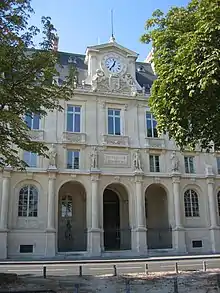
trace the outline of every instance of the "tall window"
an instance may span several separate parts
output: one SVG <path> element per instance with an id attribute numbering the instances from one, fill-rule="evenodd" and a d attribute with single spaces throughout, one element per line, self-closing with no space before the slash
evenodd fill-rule
<path id="1" fill-rule="evenodd" d="M 159 156 L 157 155 L 151 155 L 149 156 L 150 164 L 150 172 L 160 172 Z"/>
<path id="2" fill-rule="evenodd" d="M 25 121 L 27 125 L 30 129 L 37 130 L 41 129 L 40 128 L 40 115 L 38 114 L 26 114 L 25 117 Z"/>
<path id="3" fill-rule="evenodd" d="M 218 157 L 216 158 L 217 162 L 217 171 L 219 175 L 220 173 L 220 157 Z"/>
<path id="4" fill-rule="evenodd" d="M 194 164 L 194 157 L 190 156 L 185 156 L 184 159 L 185 169 L 185 173 L 195 173 Z"/>
<path id="5" fill-rule="evenodd" d="M 80 106 L 76 106 L 68 105 L 67 108 L 67 131 L 72 132 L 80 132 L 81 130 L 80 124 L 81 108 Z"/>
<path id="6" fill-rule="evenodd" d="M 158 137 L 158 135 L 156 127 L 157 123 L 153 116 L 150 112 L 146 112 L 146 123 L 147 133 L 147 137 Z"/>
<path id="7" fill-rule="evenodd" d="M 184 197 L 185 215 L 187 217 L 199 217 L 199 207 L 198 196 L 196 192 L 194 190 L 190 189 L 184 193 Z"/>
<path id="8" fill-rule="evenodd" d="M 23 157 L 24 155 L 23 159 L 28 166 L 29 167 L 37 167 L 37 154 L 35 153 L 24 151 Z"/>
<path id="9" fill-rule="evenodd" d="M 121 121 L 120 112 L 122 112 L 118 109 L 108 109 L 108 134 L 115 135 L 121 135 Z"/>
<path id="10" fill-rule="evenodd" d="M 217 196 L 218 209 L 218 213 L 220 217 L 220 191 L 218 191 Z"/>
<path id="11" fill-rule="evenodd" d="M 79 150 L 67 150 L 67 169 L 79 169 L 79 157 L 80 153 Z"/>
<path id="12" fill-rule="evenodd" d="M 18 212 L 18 217 L 37 217 L 38 215 L 38 191 L 36 187 L 32 185 L 27 185 L 20 189 L 19 195 Z"/>

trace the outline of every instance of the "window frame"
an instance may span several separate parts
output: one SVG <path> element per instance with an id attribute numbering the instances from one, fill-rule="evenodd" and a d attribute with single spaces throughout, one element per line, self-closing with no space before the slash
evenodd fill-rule
<path id="1" fill-rule="evenodd" d="M 80 168 L 80 150 L 78 149 L 67 149 L 66 152 L 66 169 L 71 170 L 79 170 Z M 72 153 L 71 159 L 72 165 L 72 167 L 70 168 L 68 168 L 69 163 L 68 162 L 68 155 L 71 151 Z M 75 162 L 74 164 L 75 157 L 75 153 L 78 153 L 78 168 L 74 168 Z"/>
<path id="2" fill-rule="evenodd" d="M 26 124 L 30 130 L 41 130 L 41 118 L 40 114 L 33 113 L 29 115 L 29 114 L 24 115 L 24 120 Z M 35 123 L 34 122 L 36 117 L 38 117 L 38 128 L 35 128 L 33 127 Z M 28 125 L 27 120 L 30 119 L 31 123 L 31 125 Z"/>
<path id="3" fill-rule="evenodd" d="M 159 136 L 156 128 L 153 127 L 154 122 L 155 122 L 157 126 L 157 122 L 152 113 L 147 109 L 145 112 L 145 120 L 146 136 L 148 138 L 159 138 Z M 147 127 L 148 121 L 150 121 L 151 127 L 152 128 L 149 128 Z M 151 131 L 151 136 L 148 135 L 148 129 L 152 130 Z M 150 118 L 147 118 L 147 114 L 150 115 Z M 156 134 L 155 136 L 154 130 L 155 128 Z"/>
<path id="4" fill-rule="evenodd" d="M 39 214 L 39 191 L 37 187 L 35 185 L 31 184 L 25 184 L 27 185 L 23 185 L 19 190 L 18 197 L 18 204 L 17 217 L 20 218 L 38 218 Z M 31 195 L 31 189 L 33 189 L 35 193 L 33 196 L 33 198 L 32 200 L 30 199 Z M 27 189 L 27 199 L 25 199 L 25 189 Z M 29 211 L 31 210 L 30 206 L 32 201 L 32 209 L 34 206 L 34 211 Z M 24 206 L 25 208 L 25 201 L 26 203 L 26 210 L 25 212 Z M 22 195 L 21 192 L 21 191 L 24 191 Z M 35 199 L 34 197 L 35 195 L 36 197 Z M 18 208 L 21 207 L 21 209 Z M 29 213 L 34 213 L 32 214 Z M 35 207 L 36 205 L 36 209 Z"/>
<path id="5" fill-rule="evenodd" d="M 217 170 L 217 174 L 220 175 L 220 158 L 218 155 L 216 158 Z"/>
<path id="6" fill-rule="evenodd" d="M 66 132 L 75 133 L 82 133 L 82 105 L 67 104 L 66 106 L 66 110 L 65 125 L 65 130 Z M 72 125 L 71 125 L 73 130 L 68 130 L 68 114 L 72 114 Z M 75 115 L 79 115 L 79 131 L 76 131 L 75 122 Z M 74 109 L 74 111 L 68 111 L 68 107 L 73 107 Z M 80 108 L 80 111 L 75 111 L 76 108 Z"/>
<path id="7" fill-rule="evenodd" d="M 199 218 L 200 216 L 200 212 L 199 197 L 198 193 L 194 189 L 188 188 L 184 193 L 184 214 L 186 218 Z"/>
<path id="8" fill-rule="evenodd" d="M 38 157 L 37 153 L 30 152 L 26 151 L 23 151 L 23 160 L 28 166 L 28 168 L 37 168 L 38 166 Z M 29 154 L 29 162 L 32 162 L 33 158 L 30 157 L 33 156 L 35 157 L 35 165 L 30 164 L 32 165 L 30 165 L 26 162 L 25 157 L 25 153 L 26 155 Z"/>
<path id="9" fill-rule="evenodd" d="M 107 134 L 109 135 L 118 136 L 122 136 L 123 134 L 123 124 L 122 120 L 123 120 L 122 110 L 121 108 L 113 107 L 107 107 Z M 117 117 L 118 118 L 120 119 L 119 126 L 120 124 L 120 134 L 116 134 L 116 126 L 115 128 L 116 123 L 115 121 Z M 113 118 L 113 133 L 109 133 L 109 117 Z M 109 114 L 109 110 L 112 110 L 113 112 L 113 114 Z M 116 110 L 117 111 L 119 111 L 119 115 L 115 115 Z"/>
<path id="10" fill-rule="evenodd" d="M 187 155 L 189 156 L 185 155 L 187 156 L 184 156 L 184 163 L 185 173 L 190 174 L 195 174 L 195 157 L 193 156 Z M 192 159 L 192 161 L 190 164 L 190 159 Z"/>
<path id="11" fill-rule="evenodd" d="M 219 218 L 220 216 L 220 189 L 217 193 L 217 200 L 218 212 Z"/>
<path id="12" fill-rule="evenodd" d="M 160 155 L 156 154 L 149 154 L 149 160 L 150 172 L 156 173 L 160 173 L 160 168 L 161 170 L 160 165 Z M 158 158 L 158 167 L 157 165 L 156 158 Z M 153 160 L 153 164 L 152 166 L 151 157 Z M 153 169 L 150 167 L 153 166 Z"/>

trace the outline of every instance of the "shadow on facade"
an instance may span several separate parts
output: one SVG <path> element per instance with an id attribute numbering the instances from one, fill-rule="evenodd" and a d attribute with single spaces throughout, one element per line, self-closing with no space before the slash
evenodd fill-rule
<path id="1" fill-rule="evenodd" d="M 86 217 L 86 192 L 84 186 L 80 183 L 73 181 L 65 183 L 59 190 L 58 210 L 58 252 L 87 251 L 87 240 Z"/>
<path id="2" fill-rule="evenodd" d="M 149 249 L 165 249 L 172 248 L 172 230 L 169 224 L 168 209 L 168 205 L 167 194 L 165 190 L 161 185 L 157 184 L 152 184 L 146 189 L 145 194 L 145 213 L 146 217 L 147 237 L 147 243 Z"/>
<path id="3" fill-rule="evenodd" d="M 131 234 L 129 224 L 129 217 L 128 198 L 128 194 L 125 188 L 120 184 L 111 184 L 105 188 L 103 195 L 103 218 L 104 240 L 104 250 L 106 251 L 123 250 L 127 250 L 131 249 Z"/>

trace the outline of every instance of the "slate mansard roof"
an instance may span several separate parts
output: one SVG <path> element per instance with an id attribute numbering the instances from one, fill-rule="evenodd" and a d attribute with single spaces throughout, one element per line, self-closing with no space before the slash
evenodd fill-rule
<path id="1" fill-rule="evenodd" d="M 71 61 L 74 64 L 77 69 L 78 73 L 78 81 L 81 82 L 86 79 L 88 67 L 85 63 L 85 58 L 86 56 L 82 54 L 78 54 L 63 52 L 58 52 L 60 65 L 63 67 L 62 71 L 66 71 L 68 67 L 68 65 Z M 149 91 L 151 87 L 153 82 L 156 78 L 156 77 L 153 71 L 150 63 L 142 62 L 136 62 L 136 77 L 137 81 L 141 87 L 145 87 L 147 92 L 148 91 Z"/>

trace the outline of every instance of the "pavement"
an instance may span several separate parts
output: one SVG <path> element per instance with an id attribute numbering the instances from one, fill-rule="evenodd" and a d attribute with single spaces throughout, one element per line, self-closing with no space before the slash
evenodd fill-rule
<path id="1" fill-rule="evenodd" d="M 24 275 L 43 276 L 44 266 L 46 266 L 46 276 L 57 276 L 80 275 L 80 268 L 82 271 L 82 275 L 114 275 L 116 269 L 117 274 L 143 273 L 150 272 L 175 272 L 176 270 L 181 271 L 200 271 L 208 269 L 220 269 L 220 259 L 206 259 L 208 258 L 193 259 L 195 258 L 184 260 L 184 256 L 183 258 L 177 262 L 175 260 L 167 261 L 161 260 L 158 258 L 153 262 L 143 262 L 138 262 L 138 260 L 131 262 L 125 262 L 114 264 L 114 260 L 111 260 L 111 262 L 105 263 L 96 263 L 91 261 L 85 264 L 73 263 L 63 262 L 58 264 L 54 263 L 45 264 L 45 262 L 37 264 L 34 261 L 34 264 L 29 263 L 25 264 L 24 262 L 21 264 L 15 262 L 1 263 L 0 261 L 0 272 L 9 273 L 16 273 L 19 275 Z"/>

